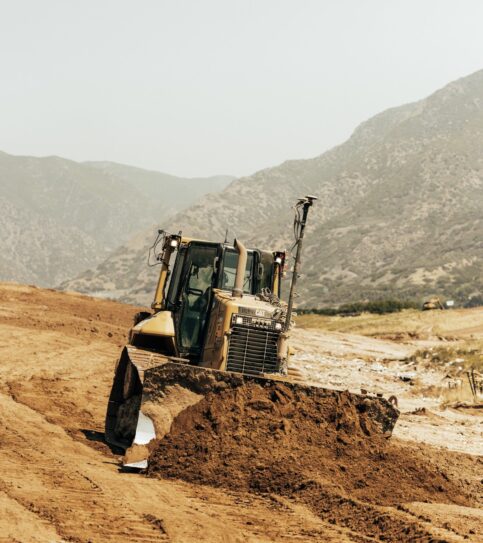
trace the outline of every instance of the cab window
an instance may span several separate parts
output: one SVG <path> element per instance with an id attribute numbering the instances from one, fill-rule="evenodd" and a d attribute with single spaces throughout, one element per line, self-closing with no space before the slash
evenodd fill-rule
<path id="1" fill-rule="evenodd" d="M 217 245 L 202 245 L 194 244 L 189 247 L 185 260 L 183 275 L 183 283 L 181 287 L 181 311 L 178 317 L 179 341 L 182 350 L 191 352 L 201 350 L 203 339 L 203 333 L 208 316 L 214 272 L 214 265 L 218 250 Z"/>
<path id="2" fill-rule="evenodd" d="M 236 271 L 238 260 L 238 252 L 229 249 L 225 251 L 223 259 L 223 264 L 221 276 L 221 288 L 225 290 L 229 290 L 233 289 L 235 283 Z M 253 266 L 253 252 L 248 252 L 247 259 L 247 263 L 245 271 L 243 287 L 243 291 L 248 294 L 252 293 L 253 273 L 252 274 Z"/>
<path id="3" fill-rule="evenodd" d="M 186 248 L 182 247 L 178 253 L 174 252 L 172 258 L 174 257 L 174 263 L 170 263 L 170 269 L 172 269 L 172 273 L 170 274 L 169 281 L 167 300 L 167 306 L 170 310 L 176 306 L 178 299 L 178 294 L 180 283 L 181 276 L 186 252 Z"/>
<path id="4" fill-rule="evenodd" d="M 258 288 L 259 293 L 264 288 L 272 289 L 273 279 L 273 273 L 274 259 L 273 254 L 265 251 L 260 251 L 259 255 L 261 268 L 260 271 L 260 276 Z"/>

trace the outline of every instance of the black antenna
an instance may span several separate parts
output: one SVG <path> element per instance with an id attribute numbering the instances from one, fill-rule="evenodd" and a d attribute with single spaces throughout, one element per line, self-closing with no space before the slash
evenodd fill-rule
<path id="1" fill-rule="evenodd" d="M 226 228 L 225 237 L 224 243 L 226 243 L 224 244 L 228 243 L 228 228 Z"/>
<path id="2" fill-rule="evenodd" d="M 295 293 L 295 289 L 298 276 L 298 269 L 300 264 L 302 247 L 307 217 L 309 209 L 318 198 L 314 196 L 307 196 L 298 200 L 296 207 L 296 213 L 294 225 L 295 237 L 296 255 L 294 261 L 290 291 L 286 316 L 285 330 L 289 330 L 291 323 L 291 318 Z"/>

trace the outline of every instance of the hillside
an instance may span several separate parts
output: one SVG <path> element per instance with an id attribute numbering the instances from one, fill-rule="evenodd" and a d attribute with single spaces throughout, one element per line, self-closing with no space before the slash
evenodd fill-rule
<path id="1" fill-rule="evenodd" d="M 51 287 L 67 278 L 72 277 L 104 260 L 109 252 L 127 240 L 138 231 L 195 202 L 203 193 L 224 188 L 232 178 L 225 176 L 209 178 L 185 179 L 113 163 L 80 163 L 58 157 L 35 157 L 13 156 L 0 151 L 0 227 L 3 235 L 0 240 L 0 279 L 23 281 Z"/>
<path id="2" fill-rule="evenodd" d="M 386 296 L 420 297 L 436 293 L 461 300 L 483 290 L 483 149 L 480 144 L 483 131 L 483 70 L 452 83 L 421 101 L 384 111 L 360 125 L 346 142 L 314 159 L 294 160 L 235 181 L 222 192 L 206 196 L 193 206 L 160 225 L 172 230 L 212 239 L 223 239 L 226 228 L 249 244 L 288 249 L 291 245 L 291 206 L 297 197 L 310 193 L 319 197 L 308 227 L 302 278 L 300 282 L 301 305 L 312 306 Z M 65 284 L 66 288 L 112 296 L 130 301 L 149 302 L 154 287 L 155 271 L 146 269 L 145 258 L 154 233 L 151 229 L 117 250 L 98 267 Z"/>
<path id="3" fill-rule="evenodd" d="M 172 214 L 191 205 L 207 193 L 222 191 L 234 178 L 225 175 L 195 178 L 182 178 L 164 173 L 111 162 L 104 161 L 102 162 L 87 162 L 83 164 L 100 171 L 111 178 L 122 180 L 141 192 L 155 208 L 161 217 L 167 214 Z"/>

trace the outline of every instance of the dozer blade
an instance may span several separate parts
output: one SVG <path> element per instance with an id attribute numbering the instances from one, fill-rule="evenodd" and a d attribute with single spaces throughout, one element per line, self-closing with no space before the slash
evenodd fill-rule
<path id="1" fill-rule="evenodd" d="M 275 400 L 282 395 L 297 408 L 297 398 L 306 397 L 319 406 L 326 406 L 321 411 L 327 412 L 327 407 L 341 404 L 350 405 L 355 423 L 368 435 L 390 436 L 399 414 L 398 410 L 385 399 L 301 384 L 298 376 L 285 376 L 272 375 L 252 376 L 203 368 L 187 364 L 186 360 L 167 357 L 127 345 L 123 351 L 117 366 L 108 406 L 105 428 L 106 440 L 110 443 L 122 447 L 125 451 L 123 463 L 125 467 L 142 469 L 147 468 L 150 455 L 158 441 L 169 433 L 174 419 L 194 405 L 214 394 L 223 394 L 244 387 L 264 387 Z"/>

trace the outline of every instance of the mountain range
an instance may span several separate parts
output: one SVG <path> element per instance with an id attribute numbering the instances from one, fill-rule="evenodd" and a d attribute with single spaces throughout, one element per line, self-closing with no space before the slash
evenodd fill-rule
<path id="1" fill-rule="evenodd" d="M 384 297 L 411 298 L 437 294 L 461 300 L 483 291 L 483 70 L 449 84 L 422 100 L 384 111 L 358 126 L 346 142 L 312 159 L 293 160 L 234 181 L 222 191 L 205 195 L 194 204 L 159 224 L 169 230 L 212 240 L 223 240 L 227 227 L 231 238 L 237 236 L 248 244 L 273 249 L 289 249 L 293 243 L 291 206 L 300 195 L 315 194 L 319 198 L 308 221 L 299 291 L 299 305 L 311 307 Z M 152 227 L 131 239 L 96 267 L 65 283 L 61 287 L 149 304 L 154 289 L 157 270 L 146 267 L 146 256 L 154 236 Z"/>
<path id="2" fill-rule="evenodd" d="M 169 215 L 194 203 L 201 195 L 225 188 L 234 177 L 220 176 L 187 179 L 109 162 L 95 162 L 81 163 L 58 157 L 43 157 L 15 156 L 0 151 L 0 279 L 17 281 L 52 287 L 102 262 L 116 248 L 144 228 L 163 220 Z"/>

